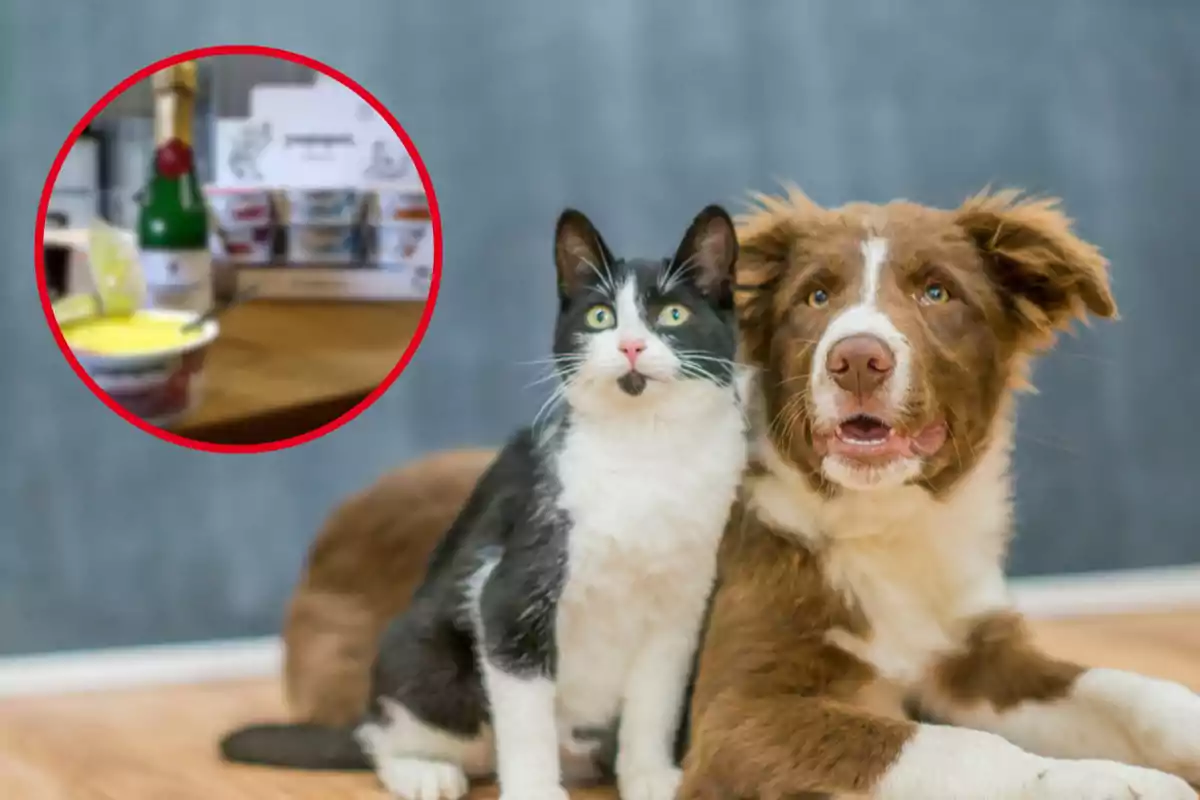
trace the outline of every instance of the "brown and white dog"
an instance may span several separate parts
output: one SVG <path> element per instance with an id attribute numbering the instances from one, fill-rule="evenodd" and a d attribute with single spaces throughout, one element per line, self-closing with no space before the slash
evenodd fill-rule
<path id="1" fill-rule="evenodd" d="M 681 800 L 726 798 L 869 797 L 881 800 L 1196 798 L 1181 777 L 1200 782 L 1200 697 L 1181 685 L 1109 669 L 1086 669 L 1037 652 L 1006 591 L 1003 569 L 1011 527 L 1010 470 L 1015 390 L 1024 386 L 1029 360 L 1077 317 L 1115 317 L 1105 258 L 1076 236 L 1053 200 L 1022 200 L 1015 191 L 981 195 L 950 211 L 903 202 L 824 209 L 794 190 L 785 197 L 766 197 L 740 222 L 739 313 L 747 361 L 760 371 L 758 456 L 722 545 L 721 574 L 699 669 Z M 915 707 L 944 725 L 917 723 L 906 712 Z"/>

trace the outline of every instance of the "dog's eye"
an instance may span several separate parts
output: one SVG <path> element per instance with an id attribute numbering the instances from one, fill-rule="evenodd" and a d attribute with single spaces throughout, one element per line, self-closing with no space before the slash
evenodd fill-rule
<path id="1" fill-rule="evenodd" d="M 829 294 L 825 289 L 818 288 L 811 292 L 807 297 L 806 301 L 809 306 L 813 308 L 821 308 L 827 305 L 830 299 Z"/>
<path id="2" fill-rule="evenodd" d="M 949 290 L 941 283 L 934 282 L 925 286 L 918 298 L 921 303 L 927 305 L 934 305 L 943 304 L 949 301 L 951 297 Z"/>

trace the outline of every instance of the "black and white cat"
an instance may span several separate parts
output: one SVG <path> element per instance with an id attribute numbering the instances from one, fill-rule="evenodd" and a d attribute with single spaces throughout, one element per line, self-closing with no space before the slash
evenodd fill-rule
<path id="1" fill-rule="evenodd" d="M 355 733 L 299 726 L 258 726 L 234 734 L 222 744 L 227 759 L 313 768 L 374 766 L 384 786 L 408 800 L 454 800 L 467 793 L 469 777 L 496 775 L 506 800 L 564 800 L 564 769 L 591 766 L 595 748 L 580 732 L 615 730 L 617 784 L 623 800 L 672 800 L 679 778 L 674 748 L 695 650 L 714 578 L 717 549 L 747 456 L 745 423 L 738 394 L 732 314 L 732 275 L 738 244 L 726 211 L 712 205 L 698 214 L 671 260 L 616 259 L 586 217 L 570 209 L 558 219 L 555 247 L 560 299 L 553 363 L 561 378 L 546 422 L 522 430 L 509 441 L 431 557 L 427 578 L 410 607 L 386 632 L 374 670 L 373 709 Z"/>

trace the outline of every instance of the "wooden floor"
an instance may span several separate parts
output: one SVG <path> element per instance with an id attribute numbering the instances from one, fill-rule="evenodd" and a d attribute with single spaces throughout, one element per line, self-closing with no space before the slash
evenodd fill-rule
<path id="1" fill-rule="evenodd" d="M 283 713 L 278 688 L 272 681 L 240 684 L 230 683 L 100 694 L 0 700 L 0 799 L 25 800 L 382 800 L 387 797 L 370 775 L 326 775 L 224 765 L 216 759 L 214 743 L 222 732 L 247 721 L 279 717 Z M 1131 669 L 1183 682 L 1200 691 L 1200 612 L 1086 619 L 1040 623 L 1037 630 L 1045 648 L 1055 654 L 1093 665 Z M 606 789 L 577 793 L 580 798 L 610 797 Z M 494 797 L 493 790 L 481 787 L 475 798 Z"/>

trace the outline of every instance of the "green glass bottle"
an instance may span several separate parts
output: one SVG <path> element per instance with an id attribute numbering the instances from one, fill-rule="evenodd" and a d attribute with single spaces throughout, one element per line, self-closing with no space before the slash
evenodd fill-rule
<path id="1" fill-rule="evenodd" d="M 195 62 L 184 62 L 159 71 L 152 78 L 155 100 L 155 148 L 150 177 L 141 197 L 138 213 L 137 232 L 140 259 L 145 276 L 149 303 L 155 307 L 203 312 L 212 306 L 213 299 L 212 261 L 209 246 L 209 217 L 201 185 L 196 175 L 192 131 L 197 80 Z"/>

